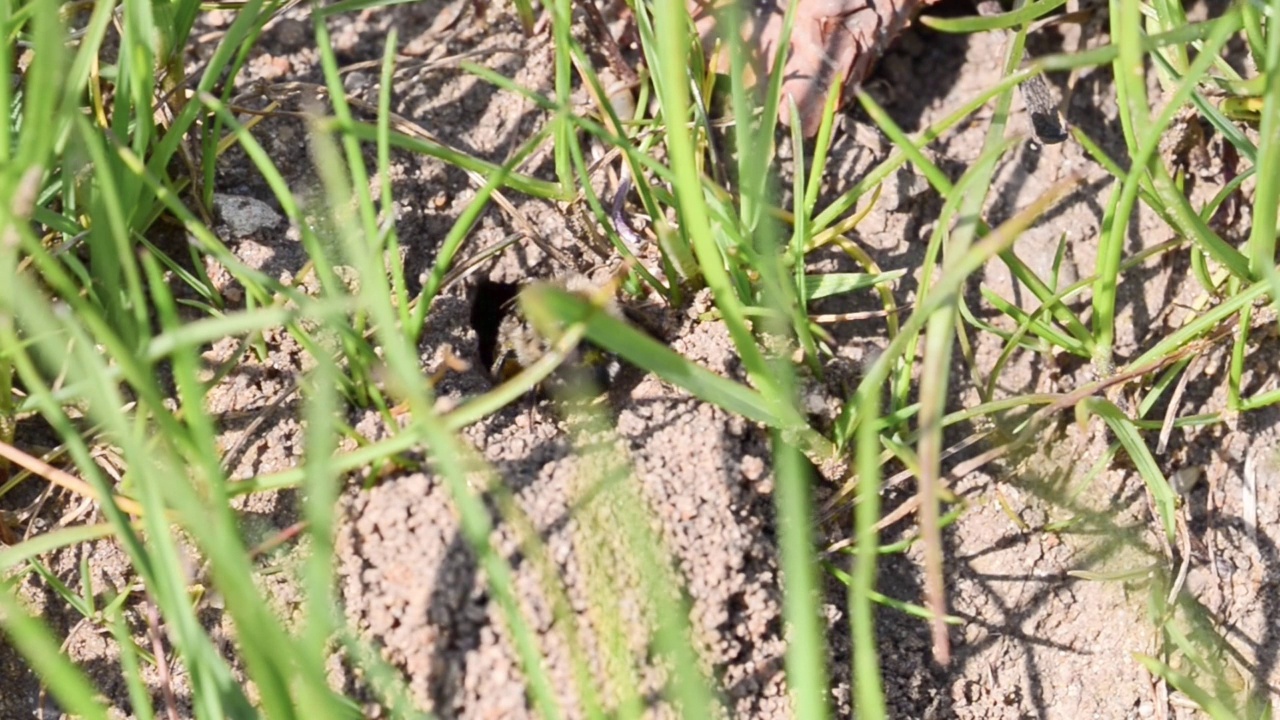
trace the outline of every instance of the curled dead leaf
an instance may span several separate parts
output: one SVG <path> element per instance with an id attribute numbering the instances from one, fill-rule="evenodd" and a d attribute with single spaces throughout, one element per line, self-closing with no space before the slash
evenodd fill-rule
<path id="1" fill-rule="evenodd" d="M 866 78 L 881 53 L 901 32 L 920 8 L 937 0 L 797 0 L 798 4 L 788 52 L 783 68 L 781 121 L 789 126 L 793 123 L 787 98 L 793 98 L 800 115 L 799 121 L 806 137 L 814 136 L 820 124 L 822 112 L 830 91 L 841 92 Z M 777 51 L 785 15 L 791 0 L 760 0 L 752 4 L 741 29 L 741 36 L 751 53 L 747 82 L 753 86 L 759 78 L 767 77 L 766 70 Z M 717 51 L 719 10 L 732 0 L 689 0 L 689 9 L 708 56 L 717 72 L 727 72 L 730 64 L 726 43 L 720 43 Z"/>

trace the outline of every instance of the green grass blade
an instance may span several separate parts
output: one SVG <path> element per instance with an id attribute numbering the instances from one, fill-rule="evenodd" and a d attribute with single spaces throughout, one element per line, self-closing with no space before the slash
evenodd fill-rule
<path id="1" fill-rule="evenodd" d="M 1148 447 L 1128 417 L 1111 402 L 1101 398 L 1089 398 L 1081 402 L 1085 409 L 1103 419 L 1114 433 L 1130 457 L 1151 494 L 1154 500 L 1165 537 L 1170 542 L 1174 541 L 1177 498 Z"/>
<path id="2" fill-rule="evenodd" d="M 36 671 L 65 711 L 89 720 L 108 720 L 106 709 L 96 700 L 97 691 L 85 676 L 64 654 L 43 623 L 30 615 L 17 599 L 18 595 L 11 583 L 0 584 L 0 616 L 5 634 Z"/>
<path id="3" fill-rule="evenodd" d="M 1023 26 L 1048 14 L 1066 4 L 1067 0 L 1044 0 L 1040 2 L 1028 3 L 1016 9 L 1007 12 L 990 15 L 949 18 L 925 14 L 920 17 L 921 24 L 940 32 L 964 34 L 1013 28 Z"/>
<path id="4" fill-rule="evenodd" d="M 1142 654 L 1135 654 L 1134 658 L 1153 675 L 1163 679 L 1171 686 L 1188 697 L 1213 720 L 1239 720 L 1239 716 L 1223 702 L 1198 686 L 1191 678 L 1177 671 L 1156 659 Z"/>
<path id="5" fill-rule="evenodd" d="M 788 684 L 796 705 L 796 717 L 808 720 L 820 720 L 831 716 L 827 700 L 829 690 L 825 659 L 824 626 L 817 613 L 820 583 L 813 542 L 811 501 L 809 488 L 815 480 L 807 468 L 804 457 L 782 432 L 775 430 L 772 434 L 775 472 L 777 476 L 777 501 L 781 560 L 784 571 L 784 615 L 788 624 L 786 666 Z"/>
<path id="6" fill-rule="evenodd" d="M 1276 270 L 1277 205 L 1280 201 L 1280 113 L 1280 31 L 1268 23 L 1266 35 L 1265 64 L 1261 70 L 1266 79 L 1259 128 L 1260 138 L 1257 163 L 1259 169 L 1253 207 L 1253 222 L 1247 245 L 1253 278 L 1264 277 L 1271 283 L 1273 301 L 1280 304 L 1280 275 Z M 1276 8 L 1274 2 L 1271 7 L 1273 14 Z M 1275 23 L 1274 15 L 1270 22 Z"/>
<path id="7" fill-rule="evenodd" d="M 735 414 L 790 433 L 793 439 L 803 443 L 807 450 L 829 456 L 833 452 L 826 441 L 808 427 L 795 409 L 781 413 L 757 391 L 715 374 L 686 359 L 651 337 L 604 312 L 584 299 L 548 284 L 534 284 L 524 290 L 521 297 L 521 309 L 531 318 L 550 316 L 554 322 L 568 326 L 583 324 L 587 338 L 604 349 L 686 390 L 691 394 Z"/>

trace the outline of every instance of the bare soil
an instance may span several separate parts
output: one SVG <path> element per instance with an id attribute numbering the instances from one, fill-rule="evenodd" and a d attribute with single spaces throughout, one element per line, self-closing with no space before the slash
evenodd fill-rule
<path id="1" fill-rule="evenodd" d="M 609 661 L 593 633 L 610 622 L 637 628 L 649 623 L 627 559 L 616 548 L 592 546 L 599 532 L 636 507 L 580 504 L 595 462 L 625 457 L 632 471 L 626 481 L 674 560 L 671 570 L 688 591 L 695 637 L 733 718 L 788 718 L 779 565 L 767 436 L 758 428 L 633 369 L 623 368 L 601 403 L 614 429 L 585 437 L 545 399 L 529 398 L 466 429 L 463 436 L 492 467 L 529 527 L 501 520 L 500 493 L 489 493 L 498 525 L 492 542 L 515 568 L 516 587 L 546 656 L 553 686 L 572 716 L 580 712 L 569 642 L 555 622 L 542 574 L 549 566 L 562 579 L 594 672 L 606 672 Z M 879 610 L 878 633 L 891 716 L 906 718 L 1189 718 L 1197 715 L 1135 661 L 1134 653 L 1156 654 L 1159 638 L 1148 608 L 1174 582 L 1140 478 L 1126 462 L 1100 462 L 1113 440 L 1096 420 L 1088 429 L 1065 424 L 1047 433 L 1034 452 L 957 478 L 953 488 L 968 508 L 946 533 L 946 571 L 955 657 L 945 668 L 932 661 L 927 624 L 890 609 Z M 424 468 L 351 485 L 342 498 L 338 558 L 346 617 L 405 676 L 414 701 L 442 717 L 533 718 L 511 638 L 460 531 L 445 486 Z M 1280 609 L 1280 410 L 1244 414 L 1235 423 L 1176 431 L 1158 459 L 1166 474 L 1200 470 L 1182 511 L 1191 554 L 1179 611 L 1239 684 L 1278 701 L 1280 637 L 1273 619 Z M 379 59 L 388 29 L 397 27 L 407 56 L 395 85 L 394 110 L 452 146 L 498 161 L 547 120 L 531 103 L 471 77 L 456 67 L 462 53 L 527 87 L 550 92 L 553 77 L 548 37 L 526 38 L 504 2 L 475 19 L 471 3 L 425 0 L 331 21 L 340 61 L 347 65 Z M 1074 172 L 1085 184 L 1019 240 L 1016 252 L 1035 270 L 1047 276 L 1059 238 L 1066 236 L 1071 271 L 1091 274 L 1109 182 L 1073 140 L 1048 147 L 1027 141 L 1003 160 L 987 218 L 997 224 Z M 228 465 L 238 478 L 290 467 L 302 453 L 294 380 L 306 368 L 304 352 L 284 332 L 268 337 L 269 359 L 244 363 L 209 399 L 223 426 Z M 923 127 L 999 80 L 1004 56 L 1003 35 L 946 36 L 915 27 L 891 48 L 869 82 L 908 131 Z M 428 159 L 400 153 L 391 164 L 400 233 L 410 278 L 429 269 L 452 222 L 476 192 L 463 172 Z M 307 261 L 294 232 L 272 217 L 270 192 L 245 159 L 232 153 L 218 173 L 226 225 L 220 229 L 242 259 L 287 280 Z M 888 180 L 879 203 L 854 234 L 885 270 L 906 268 L 909 276 L 895 290 L 899 303 L 909 303 L 921 279 L 915 273 L 942 202 L 915 172 L 903 169 Z M 556 206 L 511 195 L 516 215 L 491 209 L 469 243 L 476 250 L 531 227 L 580 266 L 563 268 L 530 243 L 520 243 L 478 273 L 496 282 L 559 276 L 598 264 Z M 1127 274 L 1117 361 L 1133 355 L 1191 314 L 1194 286 L 1181 263 L 1155 261 Z M 433 373 L 453 354 L 474 369 L 447 375 L 439 393 L 446 404 L 489 389 L 469 318 L 473 280 L 450 287 L 435 305 L 421 349 L 424 368 Z M 322 82 L 305 15 L 293 14 L 269 27 L 242 83 Z M 657 309 L 672 347 L 718 373 L 739 376 L 732 344 L 720 325 L 696 320 L 705 295 L 688 308 Z M 110 639 L 47 603 L 45 619 L 66 632 L 67 648 L 123 711 L 130 707 Z M 863 117 L 850 113 L 836 140 L 824 195 L 832 199 L 890 152 L 890 144 Z M 1065 115 L 1117 158 L 1124 154 L 1109 77 L 1095 71 L 1076 78 Z M 1068 390 L 1094 378 L 1091 367 L 1023 353 L 1000 371 L 999 394 Z M 318 185 L 303 148 L 306 130 L 294 119 L 275 116 L 255 130 L 297 193 L 307 198 Z M 840 717 L 851 717 L 850 660 L 842 586 L 830 579 L 823 605 L 831 640 L 832 697 Z M 0 643 L 0 717 L 17 718 L 56 712 L 12 650 Z M 1223 410 L 1226 345 L 1209 350 L 1181 400 L 1179 415 Z M 130 580 L 119 550 L 102 542 L 56 555 L 49 567 L 67 583 L 78 583 L 80 553 L 91 554 L 96 583 L 124 587 Z M 989 109 L 929 147 L 929 156 L 956 179 L 981 151 Z M 296 522 L 295 498 L 283 493 L 245 501 L 245 532 L 253 544 Z M 921 557 L 914 550 L 884 559 L 879 588 L 890 597 L 922 604 Z M 851 373 L 884 342 L 879 320 L 839 324 L 840 365 Z M 1034 301 L 994 263 L 971 286 L 970 305 L 982 313 L 977 281 L 1015 303 Z M 626 651 L 642 663 L 636 686 L 656 698 L 665 676 L 639 638 L 629 638 Z M 1253 347 L 1246 382 L 1254 393 L 1275 382 L 1277 348 Z M 1169 231 L 1145 211 L 1129 232 L 1132 252 L 1169 239 Z M 287 618 L 301 603 L 287 573 L 264 575 L 263 583 Z M 975 378 L 957 359 L 954 406 L 977 403 Z M 375 101 L 375 66 L 347 74 L 348 92 Z M 1046 31 L 1037 50 L 1078 47 L 1078 29 Z M 354 414 L 349 420 L 371 440 L 388 434 L 377 415 Z M 972 350 L 977 368 L 989 372 L 1000 348 L 984 340 Z M 363 697 L 362 681 L 334 659 L 334 682 Z M 548 566 L 522 549 L 526 531 L 545 542 Z M 873 309 L 867 298 L 828 303 L 828 312 Z M 287 570 L 302 549 L 273 554 L 266 565 Z M 232 203 L 251 204 L 262 220 L 245 225 Z M 23 591 L 38 604 L 51 595 L 30 577 Z M 912 487 L 888 490 L 887 511 L 909 498 Z M 1012 131 L 1031 133 L 1018 99 Z M 1098 578 L 1150 566 L 1155 569 L 1123 581 Z M 229 342 L 209 349 L 211 362 L 234 352 Z M 903 538 L 914 530 L 910 517 L 886 535 Z M 846 537 L 849 528 L 829 527 L 827 545 Z M 836 487 L 820 479 L 816 499 L 825 501 Z M 1213 632 L 1224 635 L 1235 656 L 1214 644 Z M 1075 518 L 1069 529 L 1051 533 L 1045 526 Z M 818 268 L 848 269 L 830 256 Z M 607 566 L 608 588 L 591 586 Z M 130 616 L 145 633 L 144 608 Z M 205 617 L 218 628 L 221 615 L 211 607 Z M 550 177 L 546 157 L 532 164 Z M 654 717 L 673 714 L 655 701 Z"/>

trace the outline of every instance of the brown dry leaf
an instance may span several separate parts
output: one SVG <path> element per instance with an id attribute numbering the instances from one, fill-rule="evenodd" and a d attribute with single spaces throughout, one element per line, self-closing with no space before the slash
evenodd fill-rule
<path id="1" fill-rule="evenodd" d="M 918 9 L 937 0 L 798 0 L 789 53 L 785 62 L 780 119 L 786 125 L 792 124 L 787 96 L 794 97 L 804 135 L 810 137 L 817 132 L 829 88 L 836 87 L 838 92 L 866 78 L 875 60 L 906 26 Z M 742 37 L 752 52 L 750 83 L 766 74 L 764 70 L 775 54 L 789 0 L 760 0 L 753 4 L 742 28 Z M 717 36 L 717 10 L 733 0 L 689 0 L 689 9 L 708 55 L 715 50 Z M 723 47 L 712 61 L 719 72 L 728 71 L 729 59 Z"/>

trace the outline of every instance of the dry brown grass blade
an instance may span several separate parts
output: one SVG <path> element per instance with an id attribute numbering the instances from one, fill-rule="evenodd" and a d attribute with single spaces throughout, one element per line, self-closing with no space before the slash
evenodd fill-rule
<path id="1" fill-rule="evenodd" d="M 100 503 L 105 500 L 86 482 L 62 470 L 7 443 L 0 442 L 0 456 L 12 463 L 25 469 L 33 474 L 74 493 L 91 498 Z M 134 500 L 115 494 L 112 499 L 121 510 L 129 514 L 137 516 L 143 515 L 143 507 Z"/>
<path id="2" fill-rule="evenodd" d="M 939 305 L 937 314 L 929 313 L 924 343 L 925 352 L 921 371 L 918 455 L 920 470 L 918 478 L 919 522 L 924 558 L 924 581 L 926 606 L 934 616 L 931 623 L 934 660 L 944 667 L 950 662 L 950 640 L 946 624 L 946 589 L 943 574 L 943 555 L 939 508 L 939 490 L 942 479 L 942 438 L 948 377 L 943 353 L 950 353 L 949 333 L 954 332 L 954 304 L 949 301 L 949 307 Z M 956 293 L 965 280 L 985 262 L 1012 243 L 1064 197 L 1082 183 L 1083 176 L 1072 175 L 1056 183 L 1026 207 L 994 229 L 955 260 L 949 259 L 943 269 L 943 279 L 933 288 L 932 293 Z M 946 344 L 935 344 L 936 337 L 949 337 Z"/>

